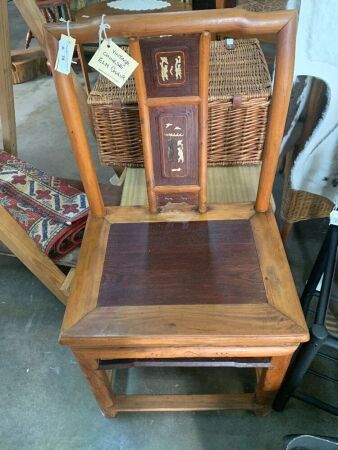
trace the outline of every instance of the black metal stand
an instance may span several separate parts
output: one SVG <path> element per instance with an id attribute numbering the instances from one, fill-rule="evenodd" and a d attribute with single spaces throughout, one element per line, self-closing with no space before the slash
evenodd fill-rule
<path id="1" fill-rule="evenodd" d="M 305 316 L 307 315 L 312 297 L 316 294 L 316 289 L 321 278 L 323 276 L 314 322 L 310 330 L 310 341 L 302 345 L 288 371 L 286 375 L 280 390 L 275 399 L 273 406 L 275 410 L 282 411 L 309 368 L 313 360 L 324 345 L 338 350 L 338 340 L 330 335 L 325 326 L 325 319 L 328 306 L 336 262 L 338 239 L 338 226 L 330 225 L 327 234 L 302 295 L 301 302 Z M 327 411 L 338 416 L 338 407 L 327 404 L 303 393 L 297 393 L 293 396 Z M 325 378 L 331 381 L 337 381 L 326 376 Z"/>

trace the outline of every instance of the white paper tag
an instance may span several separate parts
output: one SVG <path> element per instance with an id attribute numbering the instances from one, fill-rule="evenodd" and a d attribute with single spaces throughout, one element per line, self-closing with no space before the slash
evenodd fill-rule
<path id="1" fill-rule="evenodd" d="M 67 75 L 70 73 L 72 60 L 75 47 L 76 41 L 73 37 L 62 34 L 59 42 L 57 58 L 55 66 L 55 70 L 59 72 Z"/>
<path id="2" fill-rule="evenodd" d="M 333 210 L 332 212 L 331 210 L 330 217 L 330 225 L 333 225 L 338 226 L 338 212 L 337 210 Z"/>
<path id="3" fill-rule="evenodd" d="M 108 39 L 104 39 L 100 46 L 88 64 L 119 87 L 121 88 L 132 74 L 138 65 L 138 63 L 112 41 Z"/>

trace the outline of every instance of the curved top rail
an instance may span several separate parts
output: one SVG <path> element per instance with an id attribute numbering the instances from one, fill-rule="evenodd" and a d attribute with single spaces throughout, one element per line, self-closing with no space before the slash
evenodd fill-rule
<path id="1" fill-rule="evenodd" d="M 276 34 L 280 31 L 290 22 L 296 20 L 297 12 L 293 10 L 277 11 L 270 13 L 250 12 L 238 9 L 218 9 L 214 10 L 192 11 L 162 13 L 132 14 L 105 17 L 105 22 L 110 25 L 111 29 L 107 31 L 108 36 L 133 37 L 167 35 L 199 33 L 203 30 L 211 32 L 227 33 L 234 37 L 240 36 L 247 37 Z M 72 35 L 80 44 L 89 42 L 94 43 L 98 41 L 98 30 L 102 18 L 97 18 L 84 23 L 71 23 L 70 30 Z M 66 24 L 45 24 L 46 29 L 57 39 L 63 34 L 67 33 Z"/>

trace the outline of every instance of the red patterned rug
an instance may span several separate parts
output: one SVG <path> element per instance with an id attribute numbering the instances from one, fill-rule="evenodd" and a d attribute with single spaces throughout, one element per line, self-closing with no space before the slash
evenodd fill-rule
<path id="1" fill-rule="evenodd" d="M 38 243 L 43 251 L 54 259 L 58 259 L 71 251 L 81 243 L 82 238 L 89 210 L 87 198 L 85 194 L 62 180 L 48 175 L 29 164 L 5 152 L 0 152 L 0 203 L 22 227 L 34 241 Z"/>

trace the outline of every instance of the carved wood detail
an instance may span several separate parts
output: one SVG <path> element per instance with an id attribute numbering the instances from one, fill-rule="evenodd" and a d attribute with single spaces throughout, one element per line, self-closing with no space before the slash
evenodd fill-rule
<path id="1" fill-rule="evenodd" d="M 198 109 L 197 105 L 189 105 L 182 107 L 169 107 L 151 108 L 150 113 L 151 133 L 152 139 L 155 185 L 177 185 L 198 184 Z"/>
<path id="2" fill-rule="evenodd" d="M 181 96 L 198 95 L 198 80 L 199 36 L 197 35 L 187 36 L 158 38 L 141 40 L 140 45 L 143 62 L 146 87 L 148 97 L 174 97 Z"/>

